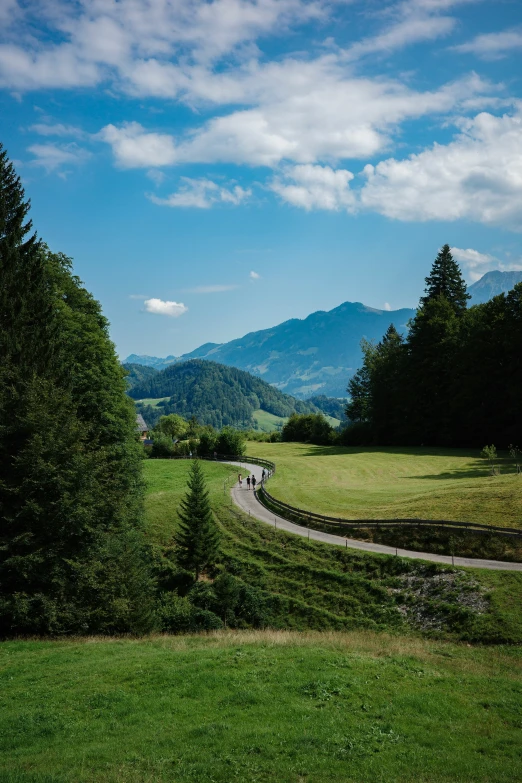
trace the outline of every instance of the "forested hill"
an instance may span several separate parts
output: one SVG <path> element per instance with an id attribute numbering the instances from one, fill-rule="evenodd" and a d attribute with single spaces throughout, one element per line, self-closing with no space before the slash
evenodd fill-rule
<path id="1" fill-rule="evenodd" d="M 277 390 L 264 381 L 244 371 L 209 361 L 196 359 L 185 362 L 174 364 L 144 379 L 129 389 L 129 395 L 136 400 L 151 398 L 170 398 L 157 406 L 156 413 L 166 414 L 175 413 L 187 418 L 195 415 L 202 424 L 209 424 L 219 428 L 226 425 L 241 427 L 251 427 L 255 424 L 252 415 L 255 410 L 261 409 L 277 416 L 287 417 L 296 412 L 300 413 L 317 412 L 317 408 L 312 404 L 298 400 Z M 130 365 L 124 365 L 128 370 Z"/>
<path id="2" fill-rule="evenodd" d="M 126 363 L 123 365 L 128 374 L 127 374 L 126 378 L 129 390 L 138 385 L 141 385 L 148 382 L 152 377 L 158 375 L 159 370 L 149 366 L 141 365 L 137 363 Z"/>

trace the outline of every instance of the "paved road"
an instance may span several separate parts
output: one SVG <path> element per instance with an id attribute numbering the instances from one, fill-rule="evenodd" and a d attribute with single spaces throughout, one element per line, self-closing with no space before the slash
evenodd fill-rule
<path id="1" fill-rule="evenodd" d="M 273 513 L 263 506 L 257 498 L 256 493 L 247 489 L 246 482 L 243 478 L 243 485 L 241 489 L 237 482 L 231 490 L 231 494 L 234 501 L 241 509 L 258 520 L 285 531 L 326 543 L 374 553 L 388 554 L 452 565 L 452 556 L 447 556 L 401 549 L 396 549 L 385 545 L 369 543 L 339 536 L 299 526 Z M 459 557 L 455 557 L 453 562 L 455 566 L 464 566 L 496 570 L 522 571 L 522 563 L 516 563 Z M 255 475 L 257 482 L 261 481 L 262 468 L 254 464 L 230 462 L 229 464 L 237 465 L 238 469 L 245 477 L 247 473 Z"/>

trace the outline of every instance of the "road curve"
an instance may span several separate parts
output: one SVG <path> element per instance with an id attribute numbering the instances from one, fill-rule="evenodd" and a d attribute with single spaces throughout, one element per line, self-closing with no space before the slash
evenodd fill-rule
<path id="1" fill-rule="evenodd" d="M 445 564 L 494 570 L 517 571 L 522 571 L 522 563 L 517 563 L 480 559 L 447 556 L 401 549 L 350 539 L 297 525 L 270 511 L 257 499 L 256 493 L 248 489 L 244 479 L 242 489 L 237 482 L 231 489 L 232 498 L 236 505 L 249 515 L 278 529 L 310 539 L 330 544 L 373 553 L 393 555 Z M 229 462 L 229 464 L 237 466 L 239 471 L 244 475 L 248 473 L 255 475 L 257 482 L 261 481 L 262 468 L 258 465 L 242 462 Z"/>

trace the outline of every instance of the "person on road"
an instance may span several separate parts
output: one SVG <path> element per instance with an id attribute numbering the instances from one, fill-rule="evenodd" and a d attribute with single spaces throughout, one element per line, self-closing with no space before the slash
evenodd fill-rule
<path id="1" fill-rule="evenodd" d="M 266 473 L 264 468 L 263 467 L 262 474 L 262 482 L 264 482 L 265 481 Z"/>
<path id="2" fill-rule="evenodd" d="M 250 476 L 247 476 L 247 480 L 246 478 L 247 484 L 247 489 L 250 490 L 250 486 L 251 482 Z"/>
<path id="3" fill-rule="evenodd" d="M 252 489 L 255 490 L 256 484 L 256 478 L 254 474 L 253 473 L 251 481 L 252 483 Z"/>
<path id="4" fill-rule="evenodd" d="M 238 475 L 238 479 L 239 487 L 242 488 L 242 475 L 240 472 Z"/>

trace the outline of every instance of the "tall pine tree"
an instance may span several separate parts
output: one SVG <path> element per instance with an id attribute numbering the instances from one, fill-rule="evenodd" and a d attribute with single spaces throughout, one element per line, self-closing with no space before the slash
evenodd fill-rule
<path id="1" fill-rule="evenodd" d="M 134 407 L 125 394 L 125 382 L 99 306 L 71 272 L 71 261 L 61 254 L 53 254 L 35 238 L 26 219 L 29 207 L 19 180 L 3 149 L 0 153 L 0 350 L 0 518 L 0 633 L 54 633 L 147 630 L 153 617 L 147 597 L 152 595 L 142 529 L 142 493 L 140 471 L 140 447 L 136 440 Z"/>
<path id="2" fill-rule="evenodd" d="M 203 473 L 200 462 L 196 460 L 192 462 L 188 483 L 188 491 L 185 497 L 181 502 L 179 514 L 180 520 L 180 526 L 175 537 L 177 548 L 176 556 L 178 564 L 185 569 L 194 571 L 196 582 L 204 569 L 215 564 L 219 553 L 219 533 L 213 518 Z"/>
<path id="3" fill-rule="evenodd" d="M 429 301 L 443 295 L 457 313 L 461 313 L 467 308 L 467 300 L 471 298 L 467 292 L 467 288 L 458 265 L 451 253 L 450 246 L 446 243 L 441 249 L 434 261 L 430 275 L 425 279 L 426 285 L 425 296 L 421 298 L 421 305 L 425 305 Z"/>

